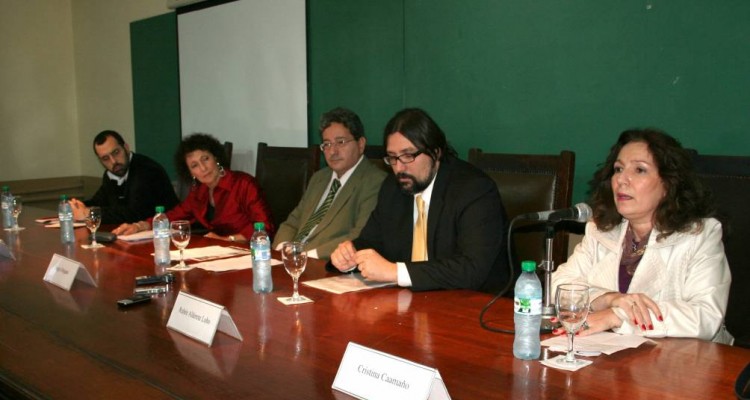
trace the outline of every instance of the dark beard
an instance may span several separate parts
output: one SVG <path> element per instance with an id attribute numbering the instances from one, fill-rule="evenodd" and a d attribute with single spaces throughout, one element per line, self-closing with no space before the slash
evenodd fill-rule
<path id="1" fill-rule="evenodd" d="M 435 176 L 437 171 L 434 162 L 429 175 L 425 180 L 421 181 L 412 175 L 405 173 L 400 173 L 396 174 L 397 182 L 403 194 L 412 195 L 424 191 L 430 184 Z M 411 182 L 410 187 L 407 183 L 403 183 L 398 180 L 402 178 L 408 178 Z"/>

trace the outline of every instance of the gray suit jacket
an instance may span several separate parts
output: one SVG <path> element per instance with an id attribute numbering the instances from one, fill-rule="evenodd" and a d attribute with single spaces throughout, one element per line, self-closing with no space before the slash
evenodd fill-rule
<path id="1" fill-rule="evenodd" d="M 306 249 L 310 250 L 317 249 L 318 258 L 328 259 L 339 243 L 356 238 L 366 223 L 377 202 L 377 196 L 380 186 L 386 175 L 382 170 L 373 165 L 366 157 L 356 168 L 346 183 L 339 191 L 331 207 L 318 225 L 308 238 Z M 315 210 L 327 187 L 333 173 L 331 169 L 327 167 L 314 174 L 302 198 L 297 206 L 290 214 L 285 222 L 281 224 L 274 239 L 273 248 L 284 241 L 291 241 Z"/>

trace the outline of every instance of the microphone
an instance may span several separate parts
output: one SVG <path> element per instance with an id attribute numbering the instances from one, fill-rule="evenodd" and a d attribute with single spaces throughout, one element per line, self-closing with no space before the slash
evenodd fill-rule
<path id="1" fill-rule="evenodd" d="M 592 211 L 589 205 L 585 203 L 579 203 L 570 208 L 564 209 L 544 211 L 525 214 L 518 217 L 529 220 L 535 220 L 555 222 L 563 220 L 573 220 L 579 222 L 587 222 L 592 215 Z"/>

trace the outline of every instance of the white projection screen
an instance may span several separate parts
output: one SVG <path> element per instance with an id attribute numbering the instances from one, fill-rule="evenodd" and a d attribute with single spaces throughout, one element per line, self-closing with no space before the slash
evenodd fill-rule
<path id="1" fill-rule="evenodd" d="M 238 0 L 198 10 L 178 14 L 179 65 L 180 71 L 181 128 L 183 137 L 195 132 L 209 133 L 221 141 L 232 141 L 234 146 L 232 169 L 255 173 L 257 144 L 262 141 L 274 146 L 307 147 L 306 33 L 305 0 Z"/>

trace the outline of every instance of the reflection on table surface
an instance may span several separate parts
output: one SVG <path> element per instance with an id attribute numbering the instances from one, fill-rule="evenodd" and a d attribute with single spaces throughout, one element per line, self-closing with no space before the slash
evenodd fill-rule
<path id="1" fill-rule="evenodd" d="M 303 285 L 304 294 L 315 302 L 287 307 L 275 299 L 292 295 L 292 281 L 281 266 L 273 267 L 274 291 L 266 295 L 253 294 L 251 270 L 213 273 L 198 269 L 177 273 L 171 292 L 154 298 L 150 304 L 119 310 L 114 302 L 131 295 L 135 277 L 165 272 L 153 265 L 153 244 L 116 241 L 94 251 L 79 248 L 89 241 L 86 228 L 76 228 L 76 244 L 61 245 L 58 231 L 33 222 L 46 212 L 29 207 L 20 218 L 27 230 L 3 236 L 17 260 L 0 259 L 0 385 L 29 397 L 68 398 L 231 398 L 276 399 L 349 398 L 330 389 L 343 353 L 350 341 L 438 369 L 453 399 L 515 398 L 732 398 L 734 378 L 750 360 L 750 351 L 691 339 L 663 339 L 651 344 L 594 359 L 594 364 L 574 373 L 547 368 L 536 361 L 520 361 L 512 358 L 512 336 L 489 332 L 479 327 L 478 313 L 492 296 L 470 291 L 412 292 L 408 289 L 393 287 L 336 295 Z M 178 292 L 182 290 L 226 307 L 244 338 L 242 342 L 218 332 L 211 348 L 165 327 Z M 41 281 L 48 264 L 55 252 L 84 264 L 99 287 L 75 283 L 70 293 Z M 509 328 L 513 325 L 511 300 L 503 299 L 486 316 L 493 326 Z M 320 261 L 310 259 L 302 281 L 329 276 Z M 188 247 L 230 244 L 195 236 Z M 557 355 L 543 350 L 543 357 Z"/>

